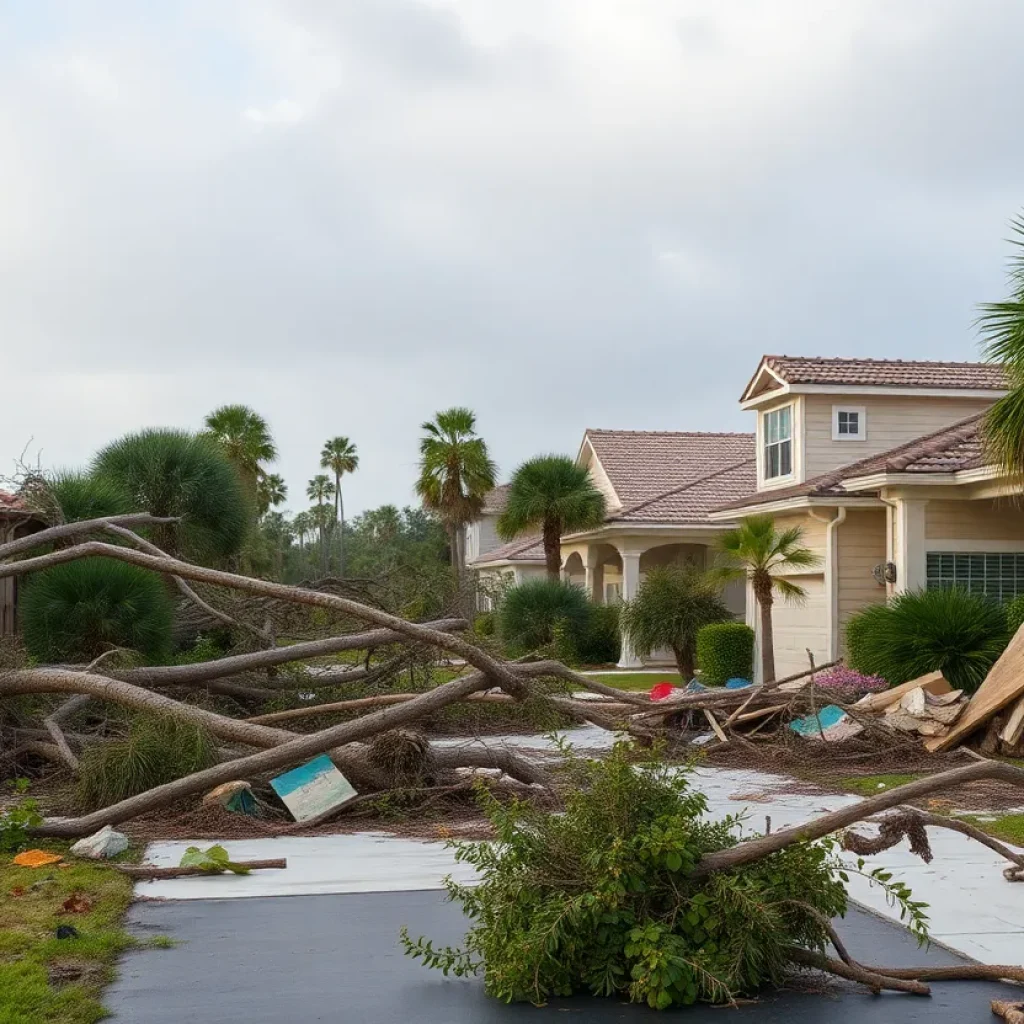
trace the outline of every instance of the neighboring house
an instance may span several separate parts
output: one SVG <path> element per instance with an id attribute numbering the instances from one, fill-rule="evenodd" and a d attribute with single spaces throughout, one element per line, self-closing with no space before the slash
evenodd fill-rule
<path id="1" fill-rule="evenodd" d="M 790 577 L 808 592 L 805 603 L 776 602 L 774 609 L 776 669 L 779 676 L 806 668 L 809 650 L 819 665 L 843 655 L 846 623 L 855 611 L 909 589 L 960 585 L 1003 601 L 1024 592 L 1024 512 L 1013 497 L 1022 491 L 985 459 L 980 436 L 984 411 L 1005 392 L 1006 383 L 1000 367 L 984 364 L 765 356 L 741 397 L 741 405 L 757 416 L 756 486 L 751 494 L 731 500 L 709 515 L 712 521 L 725 523 L 753 513 L 772 513 L 779 527 L 802 526 L 805 544 L 820 554 L 821 566 Z M 747 621 L 757 628 L 756 608 L 748 594 Z"/>
<path id="2" fill-rule="evenodd" d="M 0 545 L 44 528 L 44 524 L 27 507 L 19 498 L 4 491 L 0 491 Z M 0 637 L 11 635 L 17 632 L 18 577 L 0 578 Z"/>
<path id="3" fill-rule="evenodd" d="M 711 522 L 708 512 L 755 489 L 755 442 L 753 434 L 690 433 L 586 430 L 576 461 L 588 469 L 597 487 L 607 496 L 608 518 L 599 529 L 562 538 L 563 576 L 581 586 L 597 603 L 614 603 L 634 597 L 647 571 L 653 566 L 671 563 L 688 563 L 703 567 L 711 563 L 713 545 L 729 524 Z M 485 578 L 511 573 L 514 583 L 546 572 L 540 536 L 532 536 L 490 549 L 467 561 Z M 481 539 L 489 534 L 488 515 L 499 515 L 505 494 L 499 490 L 485 508 L 499 511 L 485 514 L 478 526 Z M 731 587 L 726 600 L 740 617 L 745 611 L 744 588 Z M 632 668 L 641 664 L 626 641 L 619 665 Z M 654 655 L 652 662 L 671 661 L 668 656 Z"/>

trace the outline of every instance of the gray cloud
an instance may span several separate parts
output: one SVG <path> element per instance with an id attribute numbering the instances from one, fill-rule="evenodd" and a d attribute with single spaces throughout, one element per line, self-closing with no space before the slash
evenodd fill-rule
<path id="1" fill-rule="evenodd" d="M 169 4 L 158 13 L 98 0 L 88 4 L 39 3 L 34 21 L 0 19 L 0 305 L 5 411 L 0 457 L 15 455 L 31 434 L 52 462 L 78 462 L 117 432 L 152 423 L 194 424 L 216 403 L 246 400 L 272 420 L 296 508 L 324 436 L 346 432 L 361 446 L 363 466 L 350 485 L 350 508 L 411 500 L 418 424 L 447 403 L 472 404 L 504 471 L 540 449 L 574 451 L 584 426 L 690 429 L 744 428 L 735 398 L 762 351 L 968 358 L 976 352 L 970 327 L 976 302 L 1001 295 L 1004 225 L 1019 206 L 1023 142 L 1010 127 L 1024 78 L 1016 53 L 1024 12 L 1014 1 L 750 0 L 724 6 L 707 0 L 518 0 L 259 0 Z"/>

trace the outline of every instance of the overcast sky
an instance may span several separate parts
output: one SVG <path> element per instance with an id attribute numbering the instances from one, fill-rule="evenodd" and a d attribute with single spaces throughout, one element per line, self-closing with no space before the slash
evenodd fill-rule
<path id="1" fill-rule="evenodd" d="M 358 444 L 363 464 L 346 488 L 348 510 L 412 501 L 420 422 L 450 404 L 471 405 L 504 475 L 538 451 L 576 452 L 584 428 L 751 429 L 736 400 L 762 353 L 974 359 L 976 303 L 1003 297 L 1007 223 L 1024 203 L 1024 134 L 1018 128 L 1024 84 L 1024 5 L 1018 0 L 195 0 L 0 0 L 0 472 L 28 442 L 48 466 L 81 464 L 106 440 L 146 425 L 197 426 L 212 406 L 247 402 L 270 420 L 296 510 L 324 438 L 345 433 Z"/>

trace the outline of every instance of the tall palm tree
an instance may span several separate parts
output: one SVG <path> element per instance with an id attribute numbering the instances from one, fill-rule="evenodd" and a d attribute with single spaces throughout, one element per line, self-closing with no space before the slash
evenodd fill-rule
<path id="1" fill-rule="evenodd" d="M 464 529 L 481 511 L 485 494 L 495 486 L 496 466 L 489 456 L 485 441 L 477 435 L 475 414 L 467 408 L 455 407 L 436 414 L 434 420 L 423 423 L 424 436 L 420 440 L 420 475 L 415 487 L 425 507 L 437 512 L 449 536 L 452 566 L 458 576 L 464 570 Z"/>
<path id="2" fill-rule="evenodd" d="M 543 455 L 525 462 L 515 472 L 509 486 L 506 506 L 496 525 L 499 536 L 510 541 L 525 532 L 542 531 L 547 573 L 550 579 L 559 579 L 561 564 L 561 534 L 596 528 L 603 523 L 605 516 L 605 497 L 595 486 L 587 470 L 568 457 L 557 455 Z"/>
<path id="3" fill-rule="evenodd" d="M 1024 475 L 1024 213 L 1011 221 L 1011 255 L 1009 271 L 1010 298 L 1000 302 L 981 304 L 978 325 L 985 357 L 1002 365 L 1008 377 L 1009 392 L 991 406 L 985 417 L 985 436 L 992 459 L 1009 473 L 1018 476 Z"/>
<path id="4" fill-rule="evenodd" d="M 308 512 L 300 512 L 293 517 L 292 524 L 296 536 L 299 542 L 300 552 L 304 552 L 306 538 L 314 529 L 312 518 Z"/>
<path id="5" fill-rule="evenodd" d="M 803 531 L 798 525 L 778 532 L 772 515 L 748 516 L 735 528 L 728 531 L 719 539 L 720 563 L 715 571 L 721 580 L 742 579 L 750 582 L 759 609 L 762 682 L 769 683 L 775 680 L 772 610 L 775 593 L 790 601 L 802 601 L 807 591 L 784 576 L 792 571 L 816 566 L 820 561 L 819 556 L 809 549 L 801 546 Z"/>
<path id="6" fill-rule="evenodd" d="M 277 449 L 265 419 L 249 407 L 241 404 L 232 404 L 218 407 L 205 418 L 206 433 L 216 441 L 236 467 L 247 493 L 254 504 L 258 508 L 258 481 L 265 463 L 274 461 L 277 457 Z"/>
<path id="7" fill-rule="evenodd" d="M 311 511 L 311 515 L 314 516 L 318 530 L 320 547 L 320 572 L 324 577 L 327 573 L 327 549 L 325 541 L 325 526 L 327 521 L 323 512 L 324 503 L 332 498 L 334 493 L 334 485 L 326 474 L 318 474 L 309 481 L 306 494 L 309 499 L 316 502 L 316 509 Z"/>
<path id="8" fill-rule="evenodd" d="M 347 437 L 338 436 L 327 441 L 322 448 L 320 464 L 322 468 L 331 470 L 335 477 L 335 521 L 338 532 L 338 575 L 343 578 L 345 569 L 344 548 L 344 509 L 341 484 L 343 474 L 355 472 L 359 464 L 359 458 L 356 447 Z"/>
<path id="9" fill-rule="evenodd" d="M 260 516 L 265 516 L 270 508 L 280 505 L 287 499 L 287 486 L 282 476 L 278 474 L 269 474 L 261 472 L 257 484 L 257 503 Z"/>

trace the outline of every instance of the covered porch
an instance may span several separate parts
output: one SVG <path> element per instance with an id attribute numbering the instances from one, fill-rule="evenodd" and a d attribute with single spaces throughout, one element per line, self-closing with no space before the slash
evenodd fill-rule
<path id="1" fill-rule="evenodd" d="M 689 565 L 702 570 L 711 567 L 715 558 L 715 543 L 723 528 L 707 528 L 658 532 L 616 531 L 566 539 L 562 545 L 562 575 L 565 580 L 583 588 L 593 602 L 599 604 L 614 604 L 634 599 L 651 568 L 666 565 Z M 623 636 L 619 668 L 636 668 L 673 663 L 669 652 L 654 652 L 647 660 L 638 657 L 629 642 L 628 636 Z M 741 582 L 726 586 L 725 599 L 731 611 L 742 621 L 745 614 L 745 585 Z"/>

